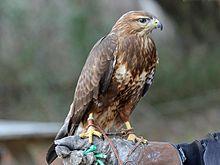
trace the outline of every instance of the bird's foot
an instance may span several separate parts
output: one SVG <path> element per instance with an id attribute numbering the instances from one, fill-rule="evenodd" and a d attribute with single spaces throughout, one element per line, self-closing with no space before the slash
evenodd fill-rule
<path id="1" fill-rule="evenodd" d="M 146 144 L 147 142 L 147 140 L 142 137 L 139 137 L 134 134 L 133 129 L 131 126 L 130 122 L 128 120 L 126 123 L 125 121 L 125 126 L 126 126 L 128 133 L 127 131 L 128 136 L 127 140 L 135 142 L 138 142 Z"/>
<path id="2" fill-rule="evenodd" d="M 93 136 L 98 136 L 100 139 L 102 135 L 99 131 L 97 131 L 94 126 L 94 120 L 92 112 L 89 116 L 88 121 L 88 125 L 86 131 L 80 134 L 79 136 L 82 138 L 89 138 L 89 143 L 93 143 Z"/>
<path id="3" fill-rule="evenodd" d="M 100 132 L 96 131 L 94 127 L 93 126 L 89 126 L 86 132 L 81 133 L 80 136 L 82 138 L 89 138 L 89 143 L 93 143 L 93 136 L 98 136 L 100 139 L 102 135 Z"/>
<path id="4" fill-rule="evenodd" d="M 142 137 L 139 137 L 134 134 L 134 133 L 130 133 L 132 134 L 129 134 L 127 140 L 135 142 L 139 142 L 142 143 L 147 144 L 148 141 Z"/>

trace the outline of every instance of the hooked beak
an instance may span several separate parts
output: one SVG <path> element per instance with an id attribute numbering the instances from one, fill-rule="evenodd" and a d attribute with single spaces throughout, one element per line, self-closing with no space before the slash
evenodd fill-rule
<path id="1" fill-rule="evenodd" d="M 152 23 L 154 27 L 154 28 L 158 28 L 162 30 L 161 31 L 163 30 L 163 26 L 158 19 L 154 18 L 152 19 Z"/>

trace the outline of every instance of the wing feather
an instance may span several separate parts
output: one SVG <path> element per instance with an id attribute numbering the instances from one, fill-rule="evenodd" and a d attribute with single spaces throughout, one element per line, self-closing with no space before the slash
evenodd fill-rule
<path id="1" fill-rule="evenodd" d="M 65 131 L 67 135 L 73 134 L 77 126 L 81 120 L 87 109 L 90 103 L 93 99 L 97 99 L 100 89 L 106 89 L 110 81 L 113 68 L 114 53 L 116 49 L 117 45 L 117 36 L 113 35 L 108 35 L 99 40 L 94 46 L 91 51 L 82 70 L 81 74 L 79 78 L 75 92 L 74 99 L 68 115 L 65 120 L 64 125 L 59 132 L 63 132 Z M 62 138 L 58 134 L 56 139 Z M 104 80 L 104 82 L 102 83 L 101 84 L 101 80 Z M 101 87 L 103 83 L 105 87 Z M 62 136 L 65 133 L 61 133 Z"/>

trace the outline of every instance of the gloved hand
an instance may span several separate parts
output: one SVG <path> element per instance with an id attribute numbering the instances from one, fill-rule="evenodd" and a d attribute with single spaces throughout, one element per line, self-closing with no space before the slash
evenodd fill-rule
<path id="1" fill-rule="evenodd" d="M 141 164 L 148 165 L 146 164 L 153 165 L 180 165 L 181 163 L 178 151 L 176 149 L 174 146 L 168 143 L 158 142 L 150 142 L 147 144 L 141 144 L 137 145 L 137 143 L 133 143 L 119 137 L 116 137 L 111 139 L 114 145 L 123 164 L 131 164 L 137 165 Z M 119 163 L 113 151 L 111 146 L 109 145 L 109 141 L 98 138 L 94 138 L 94 145 L 96 146 L 96 150 L 92 151 L 85 155 L 84 152 L 89 150 L 90 144 L 88 143 L 88 139 L 82 139 L 78 136 L 71 136 L 55 141 L 55 144 L 57 144 L 56 151 L 59 157 L 62 158 L 65 165 L 70 165 L 93 164 L 98 163 L 97 160 L 101 160 L 105 164 L 111 164 L 115 165 Z M 98 158 L 94 155 L 105 155 L 107 156 L 104 158 Z"/>

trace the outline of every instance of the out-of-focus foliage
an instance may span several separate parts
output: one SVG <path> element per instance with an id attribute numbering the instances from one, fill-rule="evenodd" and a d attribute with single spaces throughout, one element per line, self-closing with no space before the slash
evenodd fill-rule
<path id="1" fill-rule="evenodd" d="M 116 19 L 114 13 L 106 17 L 105 8 L 103 8 L 101 1 L 95 0 L 90 1 L 82 0 L 55 0 L 51 1 L 39 0 L 24 0 L 20 1 L 16 0 L 0 0 L 0 118 L 5 118 L 27 120 L 43 120 L 52 121 L 63 120 L 68 110 L 73 97 L 75 85 L 85 60 L 90 50 L 97 40 L 106 34 L 110 29 Z M 164 43 L 158 47 L 158 51 L 160 58 L 160 62 L 153 85 L 150 90 L 147 96 L 143 99 L 141 107 L 150 107 L 157 110 L 156 113 L 173 115 L 188 114 L 185 112 L 200 112 L 207 111 L 212 108 L 220 109 L 220 92 L 218 92 L 220 88 L 220 46 L 219 7 L 218 2 L 183 2 L 175 3 L 167 1 L 158 1 L 161 6 L 174 22 L 177 32 L 179 40 L 176 42 L 179 47 L 174 49 L 174 44 L 168 44 Z M 215 97 L 209 96 L 212 91 L 215 91 Z M 200 105 L 205 105 L 210 108 L 206 108 Z M 158 121 L 163 119 L 157 118 Z"/>
<path id="2" fill-rule="evenodd" d="M 212 2 L 208 1 L 193 1 L 189 0 L 181 1 L 170 1 L 158 0 L 159 3 L 170 17 L 175 21 L 178 32 L 181 37 L 181 43 L 180 43 L 184 49 L 187 49 L 184 51 L 188 52 L 197 44 L 201 45 L 202 44 L 209 44 L 209 48 L 211 45 L 216 46 L 217 42 L 219 42 L 219 37 L 220 33 L 219 28 L 220 30 L 220 1 L 217 0 Z"/>
<path id="3" fill-rule="evenodd" d="M 9 118 L 7 117 L 41 120 L 51 119 L 55 120 L 61 113 L 63 118 L 72 100 L 74 90 L 74 86 L 89 50 L 99 37 L 100 37 L 108 30 L 101 19 L 96 19 L 97 16 L 100 16 L 100 12 L 97 7 L 91 2 L 86 3 L 67 1 L 37 1 L 39 0 L 29 1 L 4 0 L 0 2 L 0 36 L 1 40 L 0 55 L 0 112 L 1 118 Z M 48 114 L 52 111 L 52 115 Z"/>

